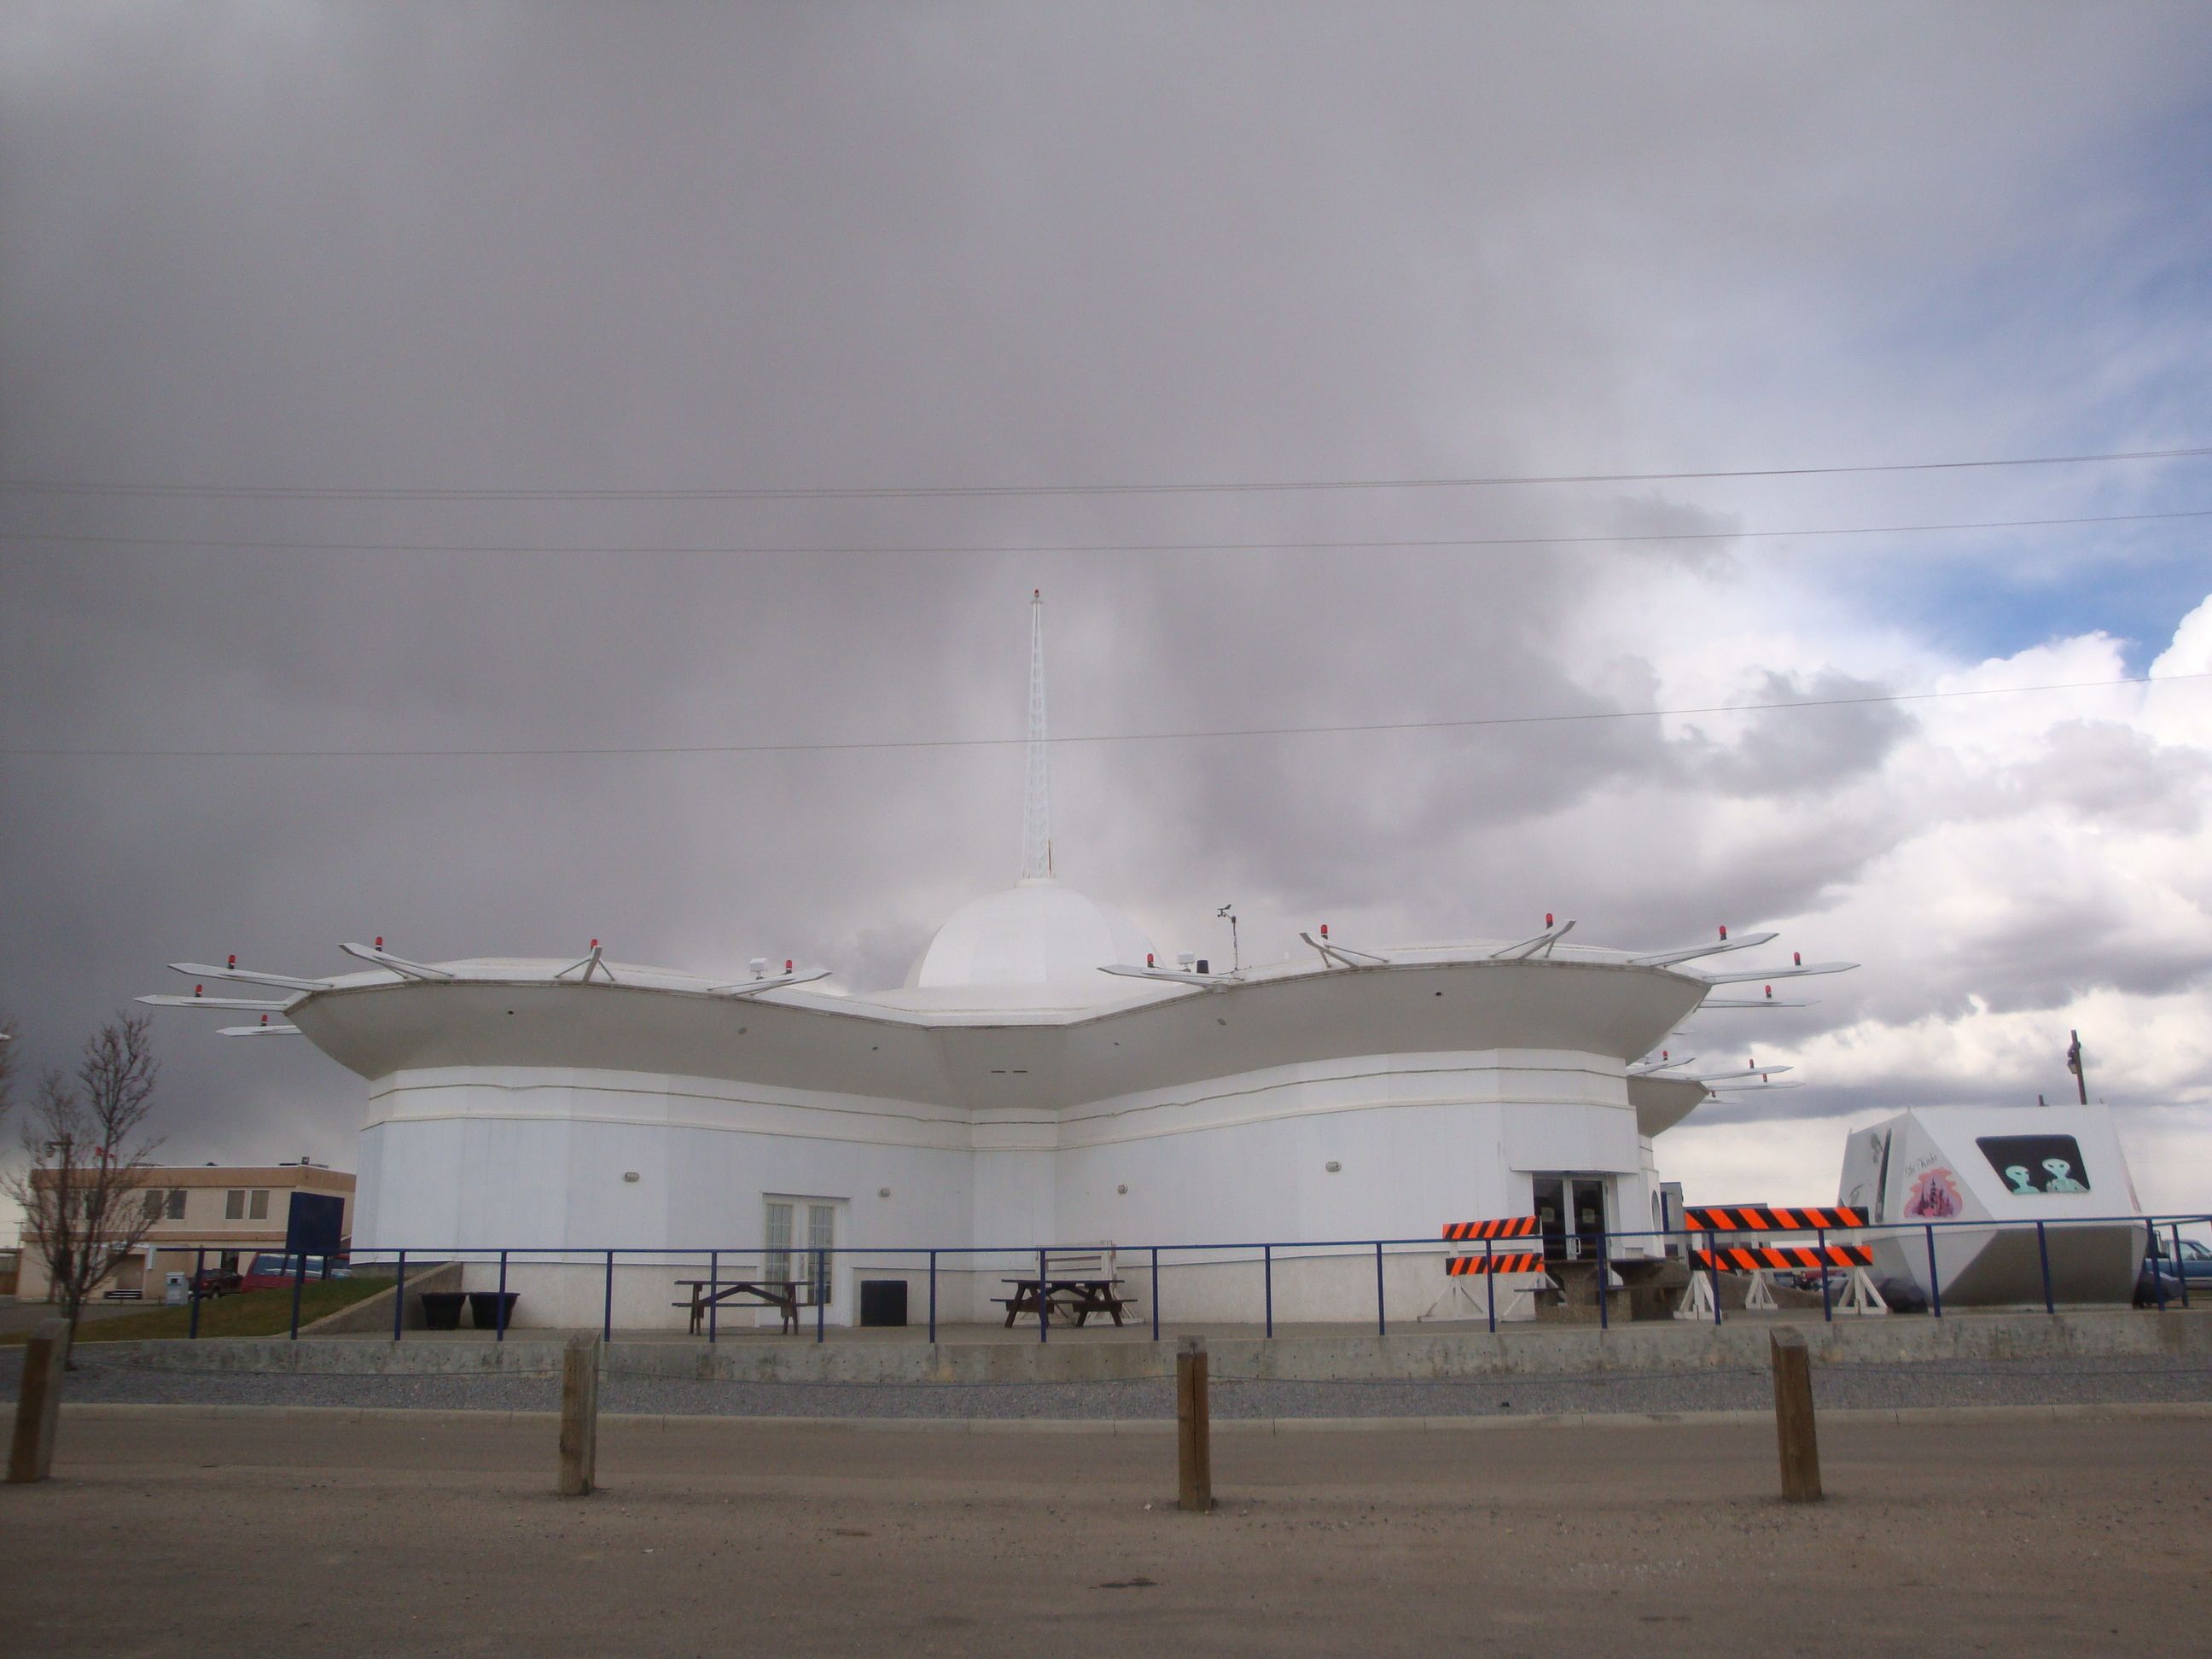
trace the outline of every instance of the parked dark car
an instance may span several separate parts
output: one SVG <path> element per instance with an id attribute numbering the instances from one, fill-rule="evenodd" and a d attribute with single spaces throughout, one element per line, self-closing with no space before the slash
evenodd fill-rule
<path id="1" fill-rule="evenodd" d="M 247 1291 L 289 1287 L 294 1282 L 301 1258 L 284 1254 L 260 1254 L 253 1257 L 243 1276 L 243 1288 Z M 321 1255 L 304 1256 L 306 1279 L 349 1277 L 349 1268 L 344 1257 L 331 1257 L 327 1263 Z"/>
<path id="2" fill-rule="evenodd" d="M 2146 1256 L 2134 1297 L 2137 1305 L 2156 1305 L 2161 1298 L 2169 1302 L 2179 1301 L 2185 1284 L 2192 1302 L 2200 1296 L 2212 1297 L 2212 1249 L 2193 1239 L 2181 1238 L 2178 1267 L 2172 1254 L 2172 1240 L 2169 1235 L 2158 1236 L 2154 1249 Z"/>
<path id="3" fill-rule="evenodd" d="M 243 1287 L 242 1277 L 236 1270 L 220 1267 L 211 1267 L 202 1270 L 195 1278 L 192 1287 L 194 1296 L 202 1298 L 210 1298 L 240 1292 Z"/>

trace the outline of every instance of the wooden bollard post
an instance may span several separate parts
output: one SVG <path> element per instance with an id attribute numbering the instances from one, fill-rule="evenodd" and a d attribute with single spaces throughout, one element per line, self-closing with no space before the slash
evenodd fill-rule
<path id="1" fill-rule="evenodd" d="M 601 1339 L 595 1334 L 571 1335 L 564 1349 L 559 1453 L 559 1494 L 575 1498 L 591 1494 L 595 1484 L 596 1433 Z"/>
<path id="2" fill-rule="evenodd" d="M 1182 1336 L 1176 1356 L 1176 1405 L 1179 1473 L 1179 1507 L 1186 1511 L 1207 1512 L 1212 1506 L 1207 1386 L 1207 1358 L 1203 1337 Z"/>
<path id="3" fill-rule="evenodd" d="M 1803 1333 L 1785 1326 L 1771 1333 L 1771 1345 L 1782 1494 L 1786 1502 L 1814 1502 L 1822 1498 L 1808 1351 Z"/>
<path id="4" fill-rule="evenodd" d="M 36 1482 L 50 1477 L 69 1336 L 68 1322 L 58 1318 L 40 1322 L 25 1344 L 23 1367 L 6 1480 L 10 1483 Z"/>

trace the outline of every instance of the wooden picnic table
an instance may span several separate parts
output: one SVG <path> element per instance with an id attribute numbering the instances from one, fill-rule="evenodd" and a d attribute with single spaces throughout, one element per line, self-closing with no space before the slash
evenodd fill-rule
<path id="1" fill-rule="evenodd" d="M 1009 1278 L 1001 1281 L 1014 1287 L 1012 1297 L 993 1299 L 1006 1305 L 1006 1326 L 1011 1328 L 1017 1316 L 1026 1312 L 1044 1317 L 1047 1308 L 1052 1319 L 1083 1326 L 1091 1313 L 1109 1314 L 1115 1326 L 1123 1325 L 1122 1311 L 1136 1299 L 1119 1293 L 1117 1279 L 1079 1278 Z"/>
<path id="2" fill-rule="evenodd" d="M 782 1334 L 796 1334 L 803 1292 L 807 1287 L 808 1280 L 787 1279 L 677 1279 L 678 1287 L 690 1289 L 690 1334 L 701 1333 L 709 1307 L 738 1304 L 772 1307 L 781 1310 Z M 670 1305 L 681 1307 L 688 1304 L 679 1302 Z"/>

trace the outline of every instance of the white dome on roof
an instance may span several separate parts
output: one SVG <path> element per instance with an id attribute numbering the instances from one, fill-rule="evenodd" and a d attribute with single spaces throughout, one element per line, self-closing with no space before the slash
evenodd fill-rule
<path id="1" fill-rule="evenodd" d="M 906 986 L 921 989 L 980 986 L 1101 985 L 1097 969 L 1113 963 L 1141 964 L 1154 947 L 1128 917 L 1048 878 L 1026 879 L 1012 888 L 977 898 L 961 907 L 940 927 L 908 974 Z"/>

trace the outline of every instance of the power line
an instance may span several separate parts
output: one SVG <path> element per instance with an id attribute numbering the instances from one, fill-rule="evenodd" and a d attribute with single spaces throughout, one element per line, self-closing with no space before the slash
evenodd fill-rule
<path id="1" fill-rule="evenodd" d="M 764 544 L 700 546 L 671 544 L 545 546 L 528 544 L 330 542 L 100 536 L 33 532 L 0 532 L 0 542 L 39 543 L 68 546 L 329 552 L 453 553 L 507 555 L 723 556 L 1019 555 L 1128 552 L 1358 550 L 1703 543 L 1742 540 L 1856 537 L 2060 527 L 2212 518 L 2212 508 L 2146 513 L 1876 526 L 1606 534 L 1321 540 L 1205 541 L 1027 545 L 945 544 L 855 545 Z"/>
<path id="2" fill-rule="evenodd" d="M 2088 681 L 1659 708 L 1589 711 L 1425 720 L 1200 729 L 1164 732 L 1053 735 L 1044 740 L 1056 745 L 1166 742 L 1339 734 L 1376 734 L 1581 723 L 1917 702 L 2212 679 L 2212 671 Z M 447 748 L 243 749 L 231 748 L 154 749 L 24 746 L 0 747 L 0 757 L 260 759 L 471 758 L 562 757 L 699 756 L 1003 748 L 1025 744 L 1024 736 L 684 745 L 608 745 Z"/>
<path id="3" fill-rule="evenodd" d="M 2212 445 L 2051 455 L 1734 469 L 1380 478 L 933 486 L 896 485 L 686 488 L 498 488 L 337 486 L 266 486 L 27 480 L 0 481 L 0 493 L 29 495 L 196 499 L 416 501 L 696 501 L 911 499 L 1313 492 L 1732 480 L 2069 465 L 2147 460 L 2192 459 L 2212 455 Z"/>

